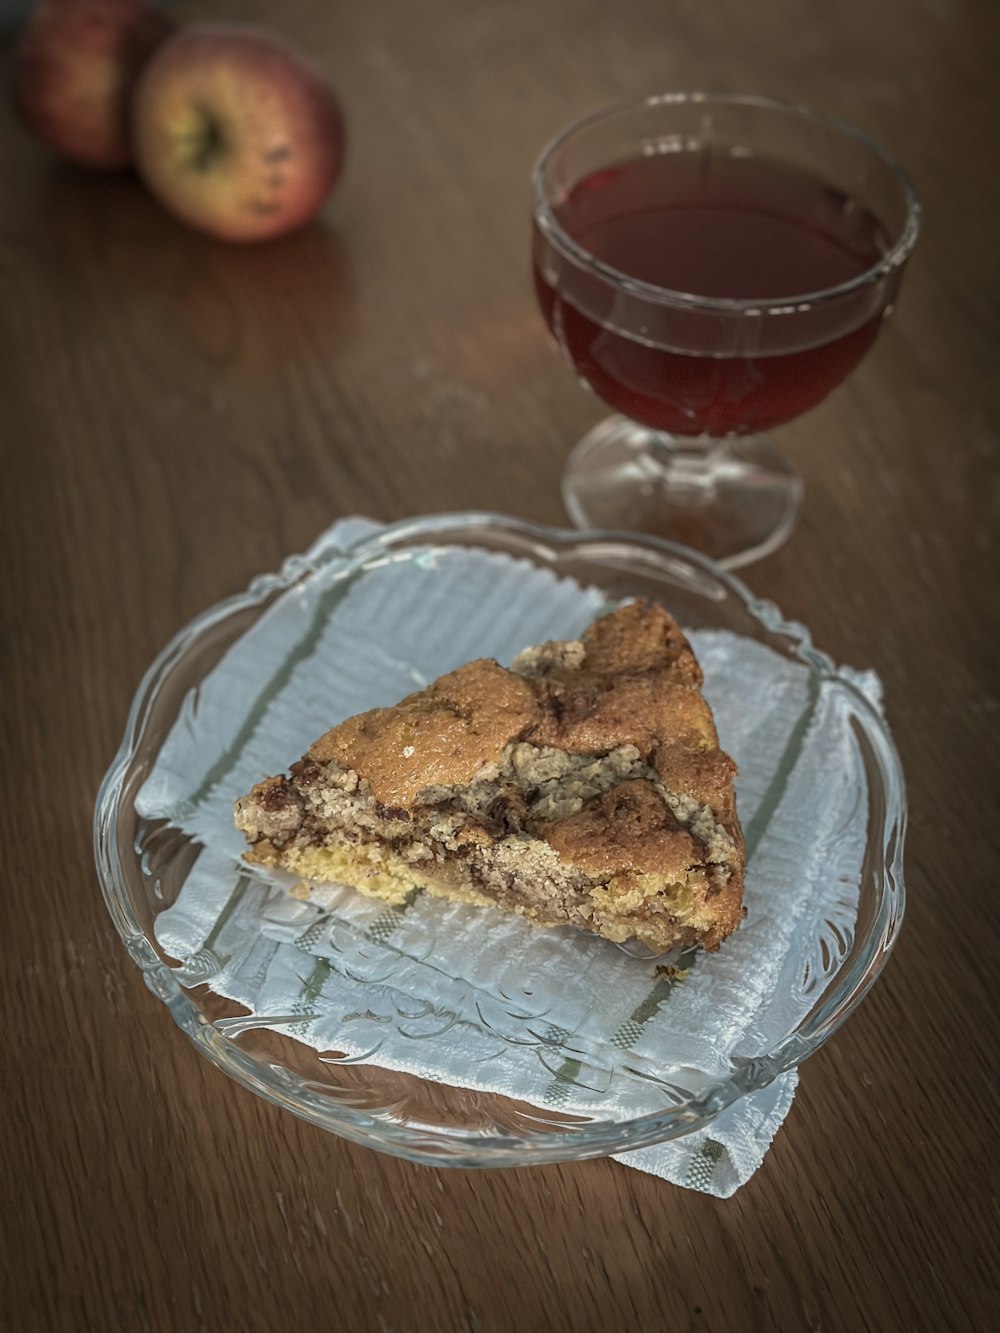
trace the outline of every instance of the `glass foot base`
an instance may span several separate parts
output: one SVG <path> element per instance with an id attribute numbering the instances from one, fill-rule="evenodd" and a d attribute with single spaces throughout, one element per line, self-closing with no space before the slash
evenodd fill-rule
<path id="1" fill-rule="evenodd" d="M 642 427 L 622 417 L 612 417 L 594 428 L 573 450 L 563 477 L 562 492 L 567 513 L 575 526 L 644 532 L 669 539 L 701 551 L 726 568 L 735 568 L 771 553 L 783 543 L 794 527 L 802 498 L 802 481 L 765 437 L 750 436 L 711 441 L 673 437 Z"/>

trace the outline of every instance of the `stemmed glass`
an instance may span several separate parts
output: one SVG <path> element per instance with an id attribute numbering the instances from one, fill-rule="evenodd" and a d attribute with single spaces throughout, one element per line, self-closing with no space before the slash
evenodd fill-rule
<path id="1" fill-rule="evenodd" d="M 676 93 L 604 109 L 571 125 L 545 148 L 533 175 L 534 267 L 537 297 L 548 326 L 582 381 L 617 411 L 576 445 L 564 475 L 562 496 L 576 526 L 639 530 L 677 539 L 733 568 L 776 549 L 794 526 L 801 500 L 801 480 L 762 432 L 791 420 L 818 403 L 861 361 L 889 312 L 920 227 L 920 208 L 906 176 L 878 146 L 852 127 L 799 105 L 743 94 Z"/>

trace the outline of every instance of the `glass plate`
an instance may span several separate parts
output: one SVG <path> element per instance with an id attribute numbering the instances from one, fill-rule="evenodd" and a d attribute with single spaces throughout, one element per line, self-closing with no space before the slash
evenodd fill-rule
<path id="1" fill-rule="evenodd" d="M 379 1150 L 437 1165 L 502 1166 L 594 1157 L 636 1149 L 700 1130 L 724 1109 L 803 1061 L 837 1030 L 875 982 L 898 935 L 903 909 L 904 784 L 896 750 L 859 677 L 812 647 L 808 633 L 703 556 L 652 537 L 545 529 L 498 515 L 442 514 L 386 527 L 348 522 L 349 538 L 322 538 L 312 550 L 199 616 L 163 650 L 137 691 L 120 750 L 103 781 L 95 814 L 96 865 L 112 919 L 144 978 L 203 1056 L 255 1093 L 334 1133 Z M 387 704 L 434 672 L 545 637 L 566 637 L 567 615 L 582 629 L 597 609 L 637 595 L 659 601 L 695 636 L 741 635 L 825 705 L 847 765 L 838 782 L 838 810 L 819 861 L 837 876 L 837 846 L 857 838 L 857 874 L 840 875 L 840 908 L 821 915 L 772 970 L 773 1003 L 722 1056 L 709 1044 L 699 1057 L 698 1003 L 667 1002 L 671 994 L 712 997 L 712 971 L 727 952 L 656 961 L 575 930 L 537 931 L 485 908 L 421 907 L 400 947 L 391 910 L 343 890 L 333 894 L 329 914 L 287 898 L 282 883 L 242 864 L 231 838 L 231 802 L 267 772 L 280 771 L 365 694 Z M 303 733 L 274 710 L 262 721 L 213 687 L 217 668 L 234 671 L 253 634 L 289 615 L 301 630 L 304 607 L 312 618 L 281 680 L 332 653 L 341 663 Z M 194 796 L 164 814 L 150 794 L 178 776 L 177 754 L 215 731 L 229 735 Z M 591 1040 L 593 1010 L 615 1005 L 574 986 L 575 973 L 621 979 L 621 996 L 656 978 L 604 1042 Z M 501 964 L 518 929 L 517 957 L 540 957 L 548 948 L 567 981 L 557 983 L 559 1017 L 534 1001 L 531 967 L 512 980 Z M 239 988 L 250 971 L 272 978 L 290 967 L 303 988 L 288 1012 L 251 1013 Z M 210 897 L 219 865 L 232 875 L 213 913 L 187 908 L 197 870 Z M 461 986 L 461 999 L 431 1002 L 420 989 L 430 969 Z M 386 587 L 403 569 L 414 576 L 406 607 L 387 611 Z M 178 946 L 175 921 L 202 922 L 195 949 Z M 347 605 L 356 624 L 376 624 L 382 634 L 345 641 Z M 260 750 L 246 777 L 233 758 L 250 737 Z M 455 964 L 456 950 L 470 930 L 481 958 Z M 767 912 L 769 885 L 756 883 L 754 910 Z M 808 774 L 796 776 L 789 799 L 808 795 Z M 537 1095 L 539 1070 L 549 1071 L 546 1095 Z M 352 1003 L 324 988 L 349 987 Z M 806 838 L 791 856 L 814 854 Z M 211 791 L 218 808 L 198 805 Z M 481 971 L 497 968 L 496 986 Z"/>

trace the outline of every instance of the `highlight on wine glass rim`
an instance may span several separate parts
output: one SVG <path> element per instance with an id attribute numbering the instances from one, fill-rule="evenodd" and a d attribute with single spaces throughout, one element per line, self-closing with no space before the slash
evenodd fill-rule
<path id="1" fill-rule="evenodd" d="M 795 306 L 832 298 L 903 268 L 919 237 L 923 213 L 914 188 L 904 170 L 869 136 L 847 122 L 800 103 L 740 92 L 669 92 L 611 104 L 583 116 L 556 135 L 543 150 L 532 176 L 533 206 L 537 227 L 571 260 L 630 284 L 650 299 L 772 315 L 793 314 Z M 731 204 L 730 233 L 704 245 L 701 262 L 730 258 L 703 274 L 682 267 L 691 260 L 676 256 L 676 268 L 642 261 L 641 242 L 624 237 L 606 253 L 600 243 L 591 248 L 586 215 L 605 191 L 604 215 L 627 210 L 639 211 L 691 197 L 694 205 L 700 190 L 708 202 Z M 744 214 L 755 205 L 799 214 L 808 228 L 811 209 L 826 195 L 828 209 L 810 219 L 813 231 L 832 222 L 835 238 L 847 253 L 838 267 L 813 256 L 814 268 L 798 267 L 787 253 L 780 257 L 785 266 L 784 290 L 771 295 L 765 273 L 739 273 L 740 245 L 733 252 L 732 218 L 741 213 L 742 244 L 753 250 Z M 688 205 L 687 230 L 694 230 L 706 220 Z M 661 232 L 661 257 L 674 238 Z M 653 226 L 647 218 L 646 243 L 652 246 Z M 605 152 L 603 167 L 582 165 L 600 157 Z M 757 278 L 762 290 L 743 293 Z M 762 169 L 768 178 L 753 182 Z"/>

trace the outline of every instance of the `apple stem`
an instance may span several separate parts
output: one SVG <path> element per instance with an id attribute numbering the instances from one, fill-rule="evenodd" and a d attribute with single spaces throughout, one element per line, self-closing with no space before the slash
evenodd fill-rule
<path id="1" fill-rule="evenodd" d="M 188 137 L 192 147 L 191 164 L 196 171 L 203 172 L 209 170 L 213 161 L 225 148 L 225 138 L 219 121 L 206 107 L 202 106 L 197 109 L 200 120 L 199 128 Z"/>

